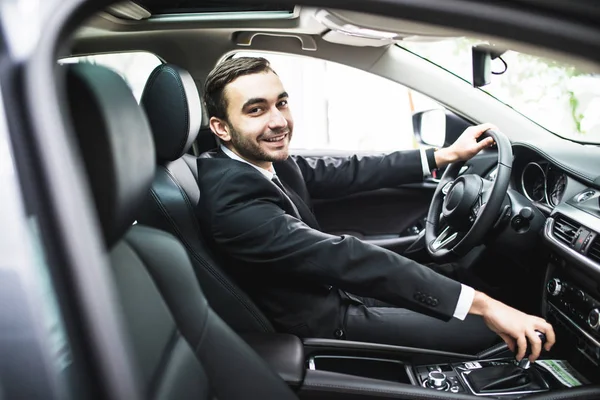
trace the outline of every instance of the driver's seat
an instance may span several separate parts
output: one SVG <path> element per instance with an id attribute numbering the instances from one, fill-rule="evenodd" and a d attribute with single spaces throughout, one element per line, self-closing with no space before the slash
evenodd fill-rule
<path id="1" fill-rule="evenodd" d="M 147 199 L 137 215 L 137 222 L 172 233 L 183 243 L 190 256 L 194 270 L 211 306 L 224 321 L 238 333 L 273 332 L 274 330 L 270 322 L 247 295 L 230 279 L 220 266 L 203 239 L 196 211 L 201 195 L 197 180 L 196 157 L 187 154 L 198 134 L 201 125 L 202 111 L 199 93 L 194 80 L 188 72 L 172 64 L 161 64 L 152 72 L 142 94 L 141 103 L 147 114 L 156 147 L 156 170 Z"/>

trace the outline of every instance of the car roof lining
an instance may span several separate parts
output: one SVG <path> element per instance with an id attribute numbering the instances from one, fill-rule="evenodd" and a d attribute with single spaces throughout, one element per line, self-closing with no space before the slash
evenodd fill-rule
<path id="1" fill-rule="evenodd" d="M 99 12 L 75 32 L 70 55 L 98 52 L 110 52 L 124 50 L 141 50 L 150 51 L 171 62 L 188 64 L 185 59 L 200 56 L 209 49 L 203 44 L 210 43 L 215 51 L 222 50 L 226 52 L 232 50 L 232 46 L 242 48 L 231 41 L 239 32 L 265 32 L 275 37 L 279 34 L 283 35 L 280 40 L 287 45 L 291 42 L 285 36 L 296 34 L 311 35 L 317 39 L 331 31 L 315 18 L 317 8 L 295 6 L 295 18 L 279 19 L 262 19 L 230 20 L 226 19 L 177 21 L 128 20 L 114 16 L 104 11 Z M 415 37 L 420 40 L 430 38 L 440 38 L 473 37 L 493 43 L 498 47 L 574 63 L 582 71 L 600 71 L 600 66 L 590 61 L 531 45 L 487 35 L 483 35 L 457 29 L 437 26 L 430 24 L 389 17 L 336 9 L 327 9 L 331 14 L 339 17 L 348 23 L 367 29 L 395 32 L 404 37 Z M 169 58 L 166 53 L 172 53 L 171 46 L 177 47 L 188 54 L 184 57 Z M 363 56 L 363 48 L 358 40 L 351 52 L 355 54 L 358 63 Z M 324 52 L 318 51 L 305 54 L 323 59 Z M 252 48 L 260 49 L 259 45 L 252 43 Z M 203 52 L 196 52 L 197 48 L 202 48 Z M 275 44 L 274 40 L 269 40 L 269 44 Z M 351 62 L 350 65 L 362 68 Z"/>

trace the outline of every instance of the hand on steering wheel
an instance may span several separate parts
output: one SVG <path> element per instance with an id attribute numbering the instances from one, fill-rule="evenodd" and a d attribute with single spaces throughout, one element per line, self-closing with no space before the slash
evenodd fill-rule
<path id="1" fill-rule="evenodd" d="M 447 167 L 433 196 L 428 214 L 425 232 L 425 237 L 428 252 L 434 260 L 445 261 L 464 255 L 475 246 L 481 243 L 481 240 L 491 228 L 497 218 L 505 198 L 510 179 L 513 157 L 511 144 L 508 138 L 499 131 L 489 129 L 480 136 L 484 140 L 491 138 L 497 145 L 498 149 L 497 176 L 493 183 L 489 182 L 474 174 L 458 175 L 465 161 L 454 162 Z"/>

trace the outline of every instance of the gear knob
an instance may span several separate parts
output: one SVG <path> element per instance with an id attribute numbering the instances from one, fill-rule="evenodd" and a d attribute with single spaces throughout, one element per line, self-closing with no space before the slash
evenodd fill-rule
<path id="1" fill-rule="evenodd" d="M 523 369 L 528 369 L 530 366 L 530 362 L 528 358 L 531 354 L 531 345 L 528 339 L 527 341 L 527 348 L 524 357 L 518 362 L 518 366 Z M 539 338 L 540 338 L 542 346 L 546 343 L 546 336 L 543 332 L 535 331 Z"/>

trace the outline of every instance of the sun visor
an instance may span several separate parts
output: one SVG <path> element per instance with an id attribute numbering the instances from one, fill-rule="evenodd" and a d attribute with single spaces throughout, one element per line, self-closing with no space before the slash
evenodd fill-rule
<path id="1" fill-rule="evenodd" d="M 368 46 L 379 47 L 389 45 L 401 40 L 422 41 L 440 40 L 461 35 L 456 32 L 442 28 L 433 27 L 422 24 L 385 17 L 346 11 L 318 9 L 313 17 L 329 30 L 322 35 L 323 39 L 329 42 L 354 46 Z"/>

